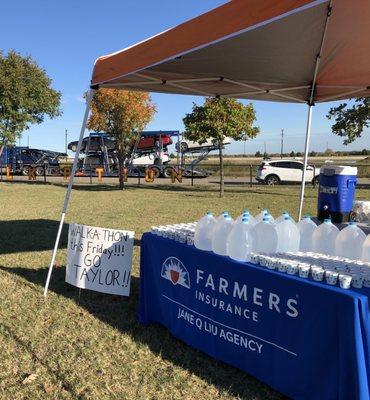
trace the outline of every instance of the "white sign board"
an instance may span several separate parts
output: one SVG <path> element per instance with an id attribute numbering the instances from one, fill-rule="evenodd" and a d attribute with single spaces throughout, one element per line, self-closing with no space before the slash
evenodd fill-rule
<path id="1" fill-rule="evenodd" d="M 129 296 L 130 292 L 130 284 L 134 238 L 134 232 L 94 227 L 72 223 L 69 225 L 68 244 L 68 250 L 66 274 L 66 282 L 77 287 L 107 293 L 119 295 Z"/>

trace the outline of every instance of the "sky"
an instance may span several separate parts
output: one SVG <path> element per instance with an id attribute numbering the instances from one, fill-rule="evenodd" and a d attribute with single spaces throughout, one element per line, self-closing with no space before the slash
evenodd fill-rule
<path id="1" fill-rule="evenodd" d="M 102 55 L 117 51 L 185 21 L 224 3 L 226 0 L 188 0 L 184 1 L 164 0 L 104 0 L 31 0 L 1 0 L 0 50 L 6 53 L 12 48 L 24 55 L 31 55 L 50 77 L 54 88 L 62 92 L 62 116 L 31 127 L 23 135 L 20 145 L 59 151 L 65 151 L 65 129 L 68 133 L 68 141 L 77 140 L 85 107 L 82 95 L 88 88 L 95 59 Z M 307 105 L 254 101 L 260 133 L 258 137 L 245 143 L 235 142 L 228 146 L 226 152 L 230 154 L 263 152 L 265 145 L 268 152 L 279 152 L 281 129 L 284 129 L 284 151 L 303 151 L 307 109 Z M 152 94 L 152 99 L 157 107 L 157 114 L 147 128 L 149 130 L 183 130 L 182 117 L 191 110 L 193 102 L 201 104 L 204 98 L 184 95 Z M 369 135 L 368 131 L 352 145 L 344 146 L 341 139 L 331 132 L 331 122 L 325 117 L 329 109 L 337 103 L 325 103 L 314 106 L 310 150 L 323 151 L 328 147 L 337 150 L 355 150 L 369 147 Z"/>

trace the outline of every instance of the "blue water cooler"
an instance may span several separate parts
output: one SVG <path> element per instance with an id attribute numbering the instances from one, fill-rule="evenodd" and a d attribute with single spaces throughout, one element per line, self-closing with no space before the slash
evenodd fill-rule
<path id="1" fill-rule="evenodd" d="M 357 168 L 348 166 L 325 165 L 320 168 L 318 196 L 318 219 L 323 220 L 327 218 L 331 218 L 333 222 L 348 222 L 350 218 L 355 194 L 355 190 L 357 179 Z"/>

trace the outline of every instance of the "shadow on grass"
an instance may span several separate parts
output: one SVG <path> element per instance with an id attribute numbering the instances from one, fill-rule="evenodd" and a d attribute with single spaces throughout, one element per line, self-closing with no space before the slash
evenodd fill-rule
<path id="1" fill-rule="evenodd" d="M 137 309 L 139 293 L 139 278 L 131 277 L 131 296 L 127 297 L 108 295 L 87 290 L 83 290 L 79 298 L 76 288 L 65 283 L 65 267 L 55 268 L 50 286 L 50 290 L 58 294 L 74 300 L 91 314 L 123 333 L 129 334 L 135 342 L 139 342 L 149 347 L 151 351 L 174 364 L 179 366 L 200 377 L 210 384 L 214 385 L 219 388 L 238 398 L 247 400 L 264 400 L 269 399 L 280 400 L 287 398 L 275 392 L 267 386 L 249 375 L 233 367 L 218 361 L 188 346 L 172 336 L 165 328 L 158 324 L 140 325 L 137 319 Z M 20 267 L 8 268 L 0 265 L 0 271 L 5 271 L 18 276 L 33 284 L 44 286 L 47 273 L 47 269 L 32 269 Z"/>
<path id="2" fill-rule="evenodd" d="M 6 220 L 0 221 L 0 254 L 16 253 L 20 252 L 39 251 L 49 250 L 53 248 L 57 232 L 59 225 L 59 221 L 46 219 L 36 219 L 34 220 Z M 65 248 L 67 244 L 68 228 L 68 224 L 65 224 L 62 231 L 59 248 Z"/>
<path id="3" fill-rule="evenodd" d="M 34 220 L 8 220 L 0 221 L 0 254 L 8 254 L 22 252 L 32 252 L 50 250 L 54 248 L 55 241 L 59 225 L 59 221 L 46 219 L 36 219 Z M 63 227 L 59 245 L 59 248 L 66 248 L 68 240 L 68 224 L 65 223 Z M 140 246 L 140 239 L 134 238 L 134 246 Z"/>

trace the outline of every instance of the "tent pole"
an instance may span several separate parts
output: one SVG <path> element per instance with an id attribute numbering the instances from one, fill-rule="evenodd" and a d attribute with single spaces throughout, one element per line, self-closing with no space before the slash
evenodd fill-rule
<path id="1" fill-rule="evenodd" d="M 44 297 L 48 296 L 47 295 L 53 268 L 58 248 L 63 226 L 66 213 L 69 205 L 72 188 L 77 168 L 79 155 L 84 134 L 86 127 L 90 109 L 90 105 L 93 95 L 94 91 L 90 89 L 87 94 L 86 101 L 86 107 L 80 133 L 78 145 L 76 151 L 72 169 L 65 198 L 58 230 L 50 264 L 46 281 L 44 289 Z"/>
<path id="2" fill-rule="evenodd" d="M 305 189 L 305 185 L 307 166 L 308 157 L 309 143 L 311 131 L 312 109 L 313 105 L 309 103 L 308 108 L 307 121 L 306 130 L 305 147 L 304 158 L 304 162 L 302 174 L 302 178 L 300 196 L 300 201 L 298 215 L 298 221 L 300 221 L 302 216 L 302 212 L 304 197 Z"/>

